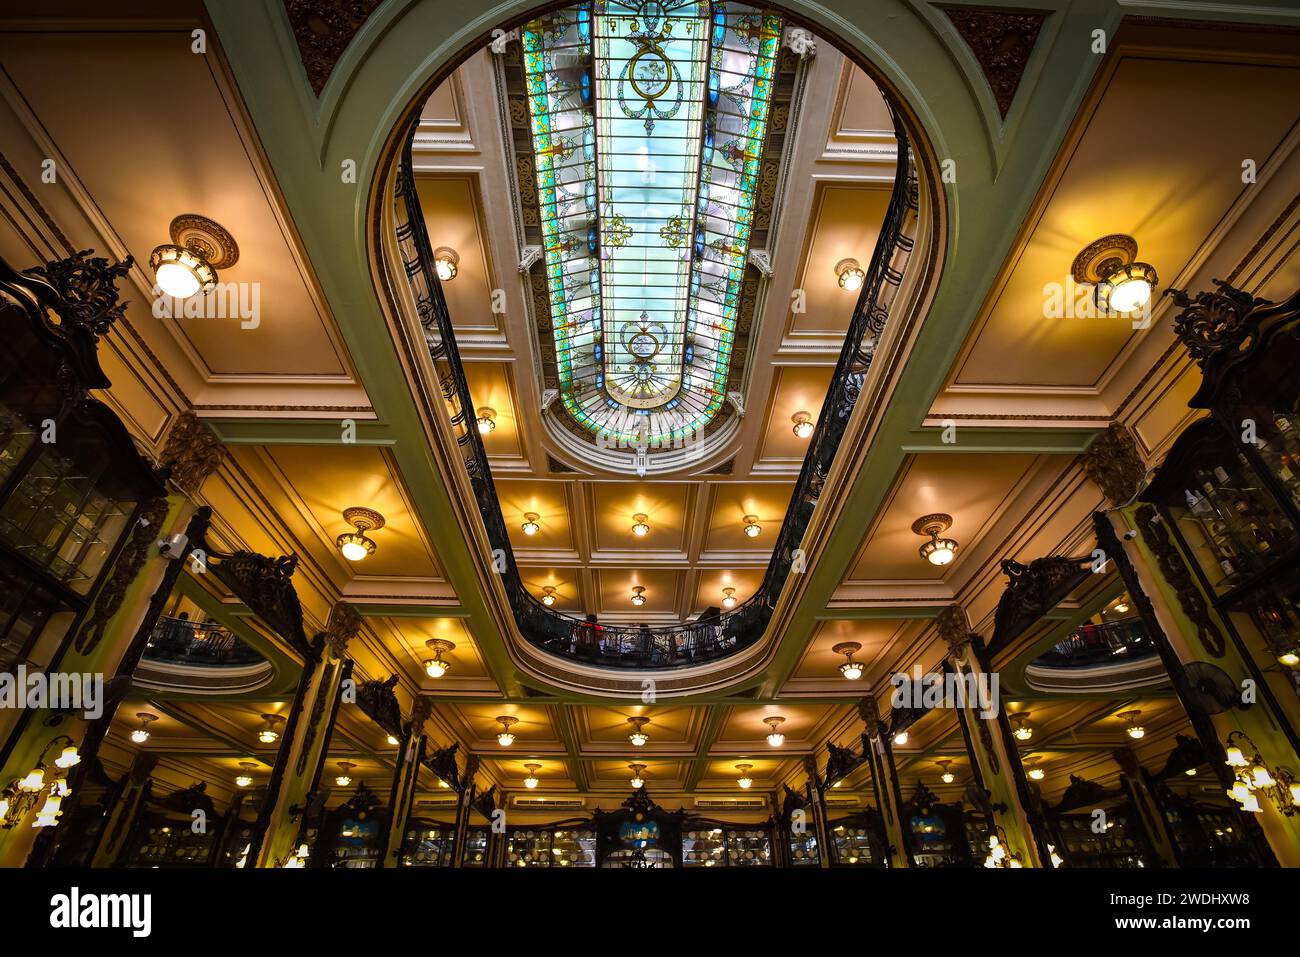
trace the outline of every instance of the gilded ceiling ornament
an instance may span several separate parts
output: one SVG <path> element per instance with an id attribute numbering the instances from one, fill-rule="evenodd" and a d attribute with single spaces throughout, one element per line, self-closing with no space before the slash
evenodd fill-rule
<path id="1" fill-rule="evenodd" d="M 1005 119 L 1017 91 L 1045 18 L 1041 13 L 1014 13 L 998 10 L 963 7 L 943 9 L 973 54 L 985 77 L 1001 115 Z"/>
<path id="2" fill-rule="evenodd" d="M 326 625 L 325 638 L 336 656 L 340 658 L 346 657 L 347 645 L 359 633 L 362 622 L 361 616 L 354 606 L 347 602 L 339 601 L 333 605 Z"/>
<path id="3" fill-rule="evenodd" d="M 939 635 L 946 643 L 950 651 L 955 654 L 960 654 L 969 643 L 971 635 L 971 628 L 968 616 L 963 607 L 955 603 L 948 605 L 941 610 L 936 618 L 936 628 Z"/>
<path id="4" fill-rule="evenodd" d="M 178 416 L 168 435 L 160 460 L 160 466 L 170 470 L 170 481 L 189 497 L 196 494 L 204 481 L 218 469 L 224 460 L 226 453 L 225 447 L 192 410 L 186 410 Z"/>
<path id="5" fill-rule="evenodd" d="M 431 716 L 433 708 L 433 702 L 431 698 L 418 694 L 413 701 L 410 721 L 415 734 L 423 734 L 423 726 L 426 720 Z"/>
<path id="6" fill-rule="evenodd" d="M 1086 476 L 1094 482 L 1113 505 L 1120 506 L 1130 503 L 1142 489 L 1147 471 L 1134 437 L 1126 426 L 1116 420 L 1111 422 L 1106 431 L 1096 437 L 1082 455 L 1082 463 Z"/>
<path id="7" fill-rule="evenodd" d="M 295 37 L 308 80 L 314 92 L 319 95 L 348 44 L 383 0 L 283 0 L 286 13 Z"/>

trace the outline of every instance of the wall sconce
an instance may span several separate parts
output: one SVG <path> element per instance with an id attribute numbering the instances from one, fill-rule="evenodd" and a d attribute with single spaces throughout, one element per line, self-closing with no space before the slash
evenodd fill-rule
<path id="1" fill-rule="evenodd" d="M 757 516 L 751 514 L 743 516 L 744 526 L 744 534 L 748 537 L 755 538 L 761 533 L 761 526 L 759 525 Z"/>
<path id="2" fill-rule="evenodd" d="M 251 772 L 257 768 L 257 763 L 249 761 L 241 761 L 238 766 L 243 770 L 235 779 L 236 786 L 240 788 L 247 788 L 251 787 L 253 780 Z"/>
<path id="3" fill-rule="evenodd" d="M 865 273 L 856 259 L 847 258 L 838 262 L 834 268 L 840 288 L 850 292 L 855 292 L 861 288 L 865 279 Z"/>
<path id="4" fill-rule="evenodd" d="M 35 766 L 22 778 L 12 780 L 0 793 L 0 827 L 8 829 L 18 826 L 27 815 L 36 809 L 36 817 L 32 824 L 33 829 L 57 825 L 61 812 L 62 800 L 72 794 L 66 779 L 66 772 L 81 762 L 80 755 L 72 738 L 65 734 L 48 741 Z M 50 776 L 46 761 L 52 749 L 63 744 L 58 757 L 49 762 L 57 770 Z"/>
<path id="5" fill-rule="evenodd" d="M 476 410 L 476 422 L 478 430 L 481 435 L 487 435 L 494 431 L 496 427 L 495 416 L 496 418 L 496 411 L 489 407 L 482 407 Z"/>
<path id="6" fill-rule="evenodd" d="M 1126 725 L 1125 731 L 1129 737 L 1136 740 L 1145 736 L 1145 729 L 1136 722 L 1142 712 L 1139 710 L 1130 710 L 1116 714 L 1119 719 L 1126 721 Z"/>
<path id="7" fill-rule="evenodd" d="M 157 720 L 158 716 L 154 714 L 145 712 L 135 714 L 137 718 L 140 722 L 140 726 L 130 732 L 130 739 L 133 743 L 140 744 L 146 743 L 152 733 L 148 729 L 148 725 L 153 721 Z"/>
<path id="8" fill-rule="evenodd" d="M 1147 305 L 1158 282 L 1156 271 L 1150 264 L 1136 261 L 1137 243 L 1133 237 L 1123 234 L 1110 234 L 1090 243 L 1075 259 L 1072 265 L 1072 276 L 1076 283 L 1095 285 L 1094 298 L 1099 309 L 1104 312 L 1130 313 Z"/>
<path id="9" fill-rule="evenodd" d="M 723 589 L 724 598 L 722 600 L 722 606 L 727 609 L 731 609 L 736 605 L 737 601 L 735 594 L 736 589 L 733 587 L 727 587 Z"/>
<path id="10" fill-rule="evenodd" d="M 341 772 L 335 779 L 335 782 L 338 787 L 347 787 L 351 784 L 352 780 L 350 772 L 356 765 L 346 761 L 337 762 Z"/>
<path id="11" fill-rule="evenodd" d="M 555 605 L 556 599 L 555 592 L 556 590 L 554 586 L 544 586 L 541 600 L 544 605 L 548 607 Z"/>
<path id="12" fill-rule="evenodd" d="M 1233 787 L 1227 790 L 1228 796 L 1236 800 L 1244 811 L 1258 814 L 1263 810 L 1258 799 L 1258 793 L 1264 794 L 1279 812 L 1288 817 L 1300 812 L 1300 782 L 1289 768 L 1281 767 L 1275 772 L 1268 767 L 1255 744 L 1243 731 L 1233 731 L 1227 738 L 1226 764 L 1234 770 L 1235 780 Z M 1242 743 L 1249 747 L 1252 756 L 1248 759 L 1242 749 Z"/>
<path id="13" fill-rule="evenodd" d="M 638 790 L 644 787 L 645 783 L 643 776 L 646 765 L 637 763 L 627 765 L 633 773 L 630 783 L 633 788 Z"/>
<path id="14" fill-rule="evenodd" d="M 280 735 L 279 729 L 285 720 L 282 716 L 275 714 L 262 714 L 262 718 L 265 723 L 265 727 L 258 731 L 257 740 L 263 744 L 272 744 L 276 742 Z"/>
<path id="15" fill-rule="evenodd" d="M 453 248 L 444 246 L 436 249 L 433 254 L 436 274 L 441 282 L 448 282 L 455 278 L 458 272 L 459 255 Z"/>
<path id="16" fill-rule="evenodd" d="M 505 747 L 512 745 L 516 738 L 515 734 L 509 729 L 518 722 L 518 718 L 511 716 L 499 716 L 494 720 L 502 725 L 502 730 L 497 735 L 497 739 L 500 746 Z"/>
<path id="17" fill-rule="evenodd" d="M 1033 727 L 1027 722 L 1031 712 L 1017 712 L 1008 714 L 1008 718 L 1012 726 L 1012 732 L 1015 738 L 1019 741 L 1027 741 L 1031 739 L 1033 735 Z"/>
<path id="18" fill-rule="evenodd" d="M 949 767 L 952 762 L 950 758 L 936 761 L 941 770 L 940 780 L 946 784 L 950 784 L 954 782 L 955 776 Z"/>
<path id="19" fill-rule="evenodd" d="M 355 531 L 341 534 L 336 538 L 336 545 L 347 560 L 355 562 L 361 561 L 374 553 L 377 547 L 375 542 L 365 535 L 365 531 L 381 529 L 385 526 L 385 517 L 376 511 L 365 507 L 351 507 L 344 510 L 342 514 L 344 520 L 354 527 Z"/>
<path id="20" fill-rule="evenodd" d="M 953 517 L 945 513 L 933 513 L 919 518 L 911 525 L 912 531 L 918 535 L 927 536 L 931 539 L 919 548 L 919 555 L 932 565 L 944 566 L 952 562 L 958 544 L 954 539 L 938 537 L 952 525 Z"/>
<path id="21" fill-rule="evenodd" d="M 852 641 L 836 643 L 832 648 L 833 654 L 841 654 L 846 656 L 846 661 L 838 666 L 843 677 L 848 680 L 855 681 L 861 679 L 864 673 L 864 668 L 862 663 L 856 661 L 852 656 L 861 649 L 861 643 Z"/>
<path id="22" fill-rule="evenodd" d="M 989 851 L 984 863 L 985 868 L 1007 868 L 1016 869 L 1024 867 L 1019 855 L 1009 851 L 1005 831 L 999 824 L 995 829 L 995 833 L 988 837 Z"/>
<path id="23" fill-rule="evenodd" d="M 633 726 L 633 730 L 629 737 L 630 742 L 633 746 L 640 747 L 644 746 L 648 741 L 648 736 L 643 729 L 646 724 L 650 723 L 649 717 L 637 716 L 628 718 L 627 722 Z"/>
<path id="24" fill-rule="evenodd" d="M 212 290 L 218 281 L 217 270 L 233 266 L 239 259 L 239 250 L 231 234 L 215 221 L 196 214 L 183 214 L 174 218 L 169 225 L 171 243 L 158 246 L 152 251 L 149 262 L 159 289 L 168 296 L 177 299 L 187 299 L 195 294 Z"/>
<path id="25" fill-rule="evenodd" d="M 767 743 L 773 747 L 780 747 L 785 741 L 785 735 L 778 730 L 779 726 L 785 722 L 786 718 L 778 716 L 771 716 L 762 720 L 770 727 L 770 731 L 766 737 Z"/>
<path id="26" fill-rule="evenodd" d="M 645 595 L 646 587 L 638 585 L 632 588 L 633 595 L 630 600 L 633 605 L 638 607 L 644 605 L 647 599 Z"/>
<path id="27" fill-rule="evenodd" d="M 650 530 L 648 523 L 648 516 L 644 513 L 638 513 L 633 516 L 634 523 L 631 529 L 632 533 L 638 537 L 644 537 L 649 534 Z"/>
<path id="28" fill-rule="evenodd" d="M 535 763 L 529 763 L 524 765 L 529 773 L 523 783 L 527 789 L 536 789 L 540 783 L 536 773 L 542 768 L 542 765 Z"/>
<path id="29" fill-rule="evenodd" d="M 753 781 L 748 772 L 754 767 L 750 764 L 737 764 L 736 769 L 742 774 L 737 780 L 737 785 L 742 789 L 749 789 L 752 785 Z"/>
<path id="30" fill-rule="evenodd" d="M 434 654 L 433 658 L 424 662 L 426 673 L 430 678 L 436 679 L 442 677 L 450 670 L 451 664 L 443 658 L 444 653 L 449 653 L 456 647 L 454 643 L 448 640 L 435 638 L 426 641 L 426 645 Z"/>
<path id="31" fill-rule="evenodd" d="M 811 414 L 805 411 L 796 412 L 792 417 L 793 426 L 792 430 L 795 436 L 800 439 L 806 439 L 811 436 L 814 431 L 815 427 Z"/>

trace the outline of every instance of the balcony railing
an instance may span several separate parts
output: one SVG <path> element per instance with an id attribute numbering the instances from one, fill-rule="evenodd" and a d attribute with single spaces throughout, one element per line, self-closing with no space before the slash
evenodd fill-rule
<path id="1" fill-rule="evenodd" d="M 491 547 L 508 557 L 502 572 L 503 585 L 521 633 L 532 645 L 564 658 L 611 667 L 662 669 L 684 667 L 733 654 L 755 643 L 763 635 L 787 579 L 862 388 L 914 240 L 903 228 L 918 208 L 917 182 L 908 140 L 901 123 L 895 121 L 898 160 L 893 192 L 857 305 L 762 584 L 746 602 L 709 619 L 671 626 L 613 626 L 584 620 L 554 611 L 528 592 L 519 575 L 457 347 L 452 322 L 434 266 L 433 253 L 419 201 L 412 163 L 413 124 L 406 142 L 395 185 L 396 239 L 460 454 L 474 492 Z"/>
<path id="2" fill-rule="evenodd" d="M 151 661 L 170 664 L 216 667 L 232 667 L 262 663 L 266 660 L 256 651 L 241 641 L 232 633 L 211 622 L 198 622 L 182 618 L 160 617 L 144 652 L 144 658 Z"/>
<path id="3" fill-rule="evenodd" d="M 1034 665 L 1059 668 L 1087 667 L 1101 664 L 1137 660 L 1157 653 L 1157 649 L 1143 621 L 1139 617 L 1121 620 L 1084 625 L 1034 661 Z"/>

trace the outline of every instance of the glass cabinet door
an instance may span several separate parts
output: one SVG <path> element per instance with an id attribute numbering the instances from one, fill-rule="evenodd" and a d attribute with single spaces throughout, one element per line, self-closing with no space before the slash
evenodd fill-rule
<path id="1" fill-rule="evenodd" d="M 793 867 L 820 867 L 820 857 L 818 841 L 815 835 L 809 832 L 802 834 L 792 834 L 789 841 L 790 862 Z"/>
<path id="2" fill-rule="evenodd" d="M 1241 372 L 1232 382 L 1233 388 L 1224 390 L 1231 398 L 1220 411 L 1228 431 L 1245 435 L 1248 428 L 1255 432 L 1255 447 L 1262 465 L 1277 481 L 1291 503 L 1300 509 L 1300 382 L 1295 375 L 1300 363 L 1300 342 L 1293 333 L 1280 332 L 1270 336 L 1266 344 L 1249 363 L 1248 371 Z"/>
<path id="3" fill-rule="evenodd" d="M 1205 445 L 1191 466 L 1184 469 L 1180 480 L 1165 497 L 1163 503 L 1174 519 L 1180 534 L 1215 594 L 1220 597 L 1252 579 L 1295 551 L 1297 544 L 1296 530 L 1263 480 L 1241 451 L 1230 447 L 1226 440 Z"/>

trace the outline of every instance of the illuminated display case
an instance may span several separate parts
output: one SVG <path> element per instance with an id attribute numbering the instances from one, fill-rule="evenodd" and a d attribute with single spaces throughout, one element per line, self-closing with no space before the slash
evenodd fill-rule
<path id="1" fill-rule="evenodd" d="M 1133 819 L 1133 812 L 1128 806 L 1106 809 L 1104 824 L 1091 812 L 1065 813 L 1053 816 L 1052 823 L 1058 840 L 1054 845 L 1067 866 L 1077 868 L 1135 868 L 1147 866 L 1144 855 L 1144 839 Z"/>
<path id="2" fill-rule="evenodd" d="M 489 855 L 490 828 L 479 826 L 471 826 L 466 829 L 465 846 L 462 862 L 462 867 L 475 867 L 480 868 L 489 866 Z"/>
<path id="3" fill-rule="evenodd" d="M 789 838 L 789 861 L 791 867 L 820 867 L 820 849 L 816 836 L 810 830 L 800 834 L 792 834 Z"/>
<path id="4" fill-rule="evenodd" d="M 404 867 L 451 867 L 454 845 L 455 829 L 453 824 L 430 820 L 411 818 L 407 822 L 400 854 L 400 864 Z"/>
<path id="5" fill-rule="evenodd" d="M 829 832 L 831 843 L 831 865 L 837 867 L 885 867 L 887 857 L 884 853 L 884 835 L 878 815 L 873 813 L 857 814 L 829 821 Z"/>
<path id="6" fill-rule="evenodd" d="M 514 828 L 508 833 L 505 858 L 507 867 L 596 867 L 596 831 L 588 825 L 563 822 L 558 824 Z"/>

